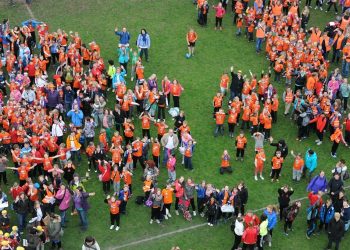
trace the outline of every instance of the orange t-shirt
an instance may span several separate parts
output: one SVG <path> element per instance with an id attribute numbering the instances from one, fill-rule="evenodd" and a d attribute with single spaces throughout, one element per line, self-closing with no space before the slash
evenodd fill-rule
<path id="1" fill-rule="evenodd" d="M 275 156 L 272 158 L 272 169 L 280 169 L 282 167 L 283 159 L 282 157 L 278 158 L 279 157 Z"/>

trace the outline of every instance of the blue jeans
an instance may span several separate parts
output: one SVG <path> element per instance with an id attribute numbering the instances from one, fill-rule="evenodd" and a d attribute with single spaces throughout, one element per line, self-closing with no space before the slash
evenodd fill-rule
<path id="1" fill-rule="evenodd" d="M 256 41 L 256 51 L 259 52 L 261 51 L 262 44 L 263 42 L 263 38 L 257 38 Z"/>
<path id="2" fill-rule="evenodd" d="M 70 153 L 71 151 L 71 158 L 72 162 L 75 161 L 76 156 L 79 162 L 81 161 L 81 157 L 80 150 L 76 150 L 76 151 L 71 150 Z"/>
<path id="3" fill-rule="evenodd" d="M 313 220 L 312 220 L 308 222 L 309 226 L 307 230 L 307 235 L 310 237 L 315 230 L 316 228 L 316 222 L 314 218 Z"/>
<path id="4" fill-rule="evenodd" d="M 186 157 L 185 155 L 184 159 L 184 163 L 185 167 L 186 168 L 190 170 L 194 169 L 193 168 L 192 161 L 192 157 Z"/>
<path id="5" fill-rule="evenodd" d="M 77 209 L 77 211 L 79 215 L 80 220 L 82 228 L 85 229 L 87 229 L 88 226 L 87 215 L 86 211 L 83 209 Z"/>
<path id="6" fill-rule="evenodd" d="M 22 232 L 24 231 L 26 224 L 26 215 L 28 214 L 19 214 L 18 212 L 17 217 L 18 217 L 19 231 Z"/>
<path id="7" fill-rule="evenodd" d="M 343 77 L 348 77 L 349 73 L 349 65 L 350 63 L 348 62 L 344 59 L 342 62 L 342 72 L 341 72 Z"/>
<path id="8" fill-rule="evenodd" d="M 60 211 L 61 221 L 61 227 L 64 227 L 65 226 L 66 218 L 66 211 L 68 210 L 62 210 L 64 211 Z"/>
<path id="9" fill-rule="evenodd" d="M 163 161 L 162 162 L 164 166 L 165 166 L 168 160 L 168 150 L 170 149 L 164 148 L 163 153 Z M 174 150 L 172 148 L 171 153 L 172 154 Z"/>
<path id="10" fill-rule="evenodd" d="M 230 100 L 233 100 L 236 95 L 234 91 L 230 90 Z"/>
<path id="11" fill-rule="evenodd" d="M 219 125 L 220 124 L 217 124 L 214 132 L 214 136 L 217 137 L 219 132 L 220 132 L 220 133 L 223 137 L 224 133 L 224 129 L 223 124 Z"/>

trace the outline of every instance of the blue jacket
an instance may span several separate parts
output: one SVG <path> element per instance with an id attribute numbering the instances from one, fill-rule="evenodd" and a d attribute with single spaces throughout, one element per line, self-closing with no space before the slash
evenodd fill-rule
<path id="1" fill-rule="evenodd" d="M 142 48 L 150 48 L 151 40 L 150 41 L 150 36 L 146 33 L 145 35 L 139 34 L 137 41 L 137 47 Z"/>
<path id="2" fill-rule="evenodd" d="M 71 120 L 74 125 L 74 126 L 78 127 L 82 126 L 83 116 L 84 118 L 83 112 L 80 110 L 79 109 L 77 113 L 73 110 L 70 110 L 67 114 L 67 116 L 71 118 Z"/>
<path id="3" fill-rule="evenodd" d="M 122 201 L 123 199 L 124 201 L 124 194 L 125 196 L 124 191 L 125 190 L 120 190 L 118 197 L 118 199 Z M 128 194 L 130 195 L 129 192 Z"/>
<path id="4" fill-rule="evenodd" d="M 306 152 L 305 157 L 305 165 L 310 172 L 314 171 L 316 169 L 317 165 L 317 156 L 316 152 L 310 156 L 308 152 L 309 150 L 309 148 Z"/>
<path id="5" fill-rule="evenodd" d="M 334 208 L 333 205 L 330 206 L 327 212 L 327 214 L 325 214 L 326 212 L 326 204 L 323 204 L 320 210 L 320 221 L 324 223 L 329 223 L 331 219 L 333 219 L 335 211 L 334 212 Z"/>
<path id="6" fill-rule="evenodd" d="M 118 57 L 119 63 L 126 63 L 128 62 L 130 58 L 129 53 L 130 53 L 130 49 L 129 48 L 125 48 L 125 51 L 124 51 L 120 48 L 118 49 L 118 53 L 119 59 Z"/>
<path id="7" fill-rule="evenodd" d="M 129 43 L 130 38 L 130 34 L 131 33 L 127 32 L 118 31 L 114 33 L 121 38 L 120 39 L 119 43 L 124 45 Z"/>
<path id="8" fill-rule="evenodd" d="M 126 74 L 125 68 L 124 70 L 119 73 L 115 73 L 112 78 L 112 86 L 114 90 L 116 88 L 116 84 L 119 83 L 125 83 L 125 79 L 124 78 Z"/>
<path id="9" fill-rule="evenodd" d="M 266 215 L 268 219 L 268 229 L 270 230 L 274 228 L 276 226 L 277 222 L 277 216 L 276 212 L 272 211 L 273 212 L 269 213 L 266 208 L 264 211 L 265 216 Z"/>
<path id="10" fill-rule="evenodd" d="M 205 196 L 206 191 L 205 188 L 201 187 L 203 186 L 198 186 L 196 190 L 197 192 L 197 198 L 204 198 Z"/>

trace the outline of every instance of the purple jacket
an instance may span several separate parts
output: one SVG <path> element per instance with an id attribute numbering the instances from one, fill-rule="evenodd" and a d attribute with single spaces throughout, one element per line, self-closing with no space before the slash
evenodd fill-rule
<path id="1" fill-rule="evenodd" d="M 85 192 L 81 192 L 81 194 L 77 195 L 78 194 L 74 194 L 73 199 L 74 204 L 76 209 L 79 210 L 83 209 L 83 210 L 87 211 L 90 207 L 87 201 L 88 196 L 89 198 L 89 193 Z"/>
<path id="2" fill-rule="evenodd" d="M 47 93 L 47 107 L 51 108 L 55 108 L 59 103 L 59 95 L 57 90 L 49 90 L 45 93 Z"/>
<path id="3" fill-rule="evenodd" d="M 71 198 L 72 198 L 70 193 L 68 189 L 67 188 L 64 190 L 59 189 L 57 193 L 56 194 L 55 198 L 59 200 L 59 209 L 60 211 L 64 211 L 68 209 L 70 205 Z"/>
<path id="4" fill-rule="evenodd" d="M 327 188 L 327 180 L 325 176 L 323 178 L 318 175 L 311 180 L 307 188 L 307 191 L 312 191 L 313 193 L 317 193 L 319 191 L 323 191 L 324 193 Z"/>

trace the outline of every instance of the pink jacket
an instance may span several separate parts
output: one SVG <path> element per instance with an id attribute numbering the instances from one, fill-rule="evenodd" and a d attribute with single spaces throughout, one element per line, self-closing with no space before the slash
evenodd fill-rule
<path id="1" fill-rule="evenodd" d="M 59 200 L 59 210 L 63 211 L 68 209 L 70 205 L 71 197 L 71 195 L 67 187 L 65 190 L 63 190 L 59 189 L 56 194 L 55 198 Z"/>
<path id="2" fill-rule="evenodd" d="M 340 82 L 336 80 L 331 80 L 328 82 L 328 86 L 329 90 L 333 91 L 332 92 L 332 95 L 335 95 L 339 88 L 340 84 Z"/>
<path id="3" fill-rule="evenodd" d="M 222 7 L 214 7 L 214 8 L 216 12 L 216 17 L 222 18 L 225 14 L 225 9 Z"/>
<path id="4" fill-rule="evenodd" d="M 184 189 L 182 185 L 177 181 L 179 180 L 176 180 L 175 183 L 175 188 L 176 194 L 175 192 L 175 197 L 179 198 L 183 196 L 184 194 Z"/>

